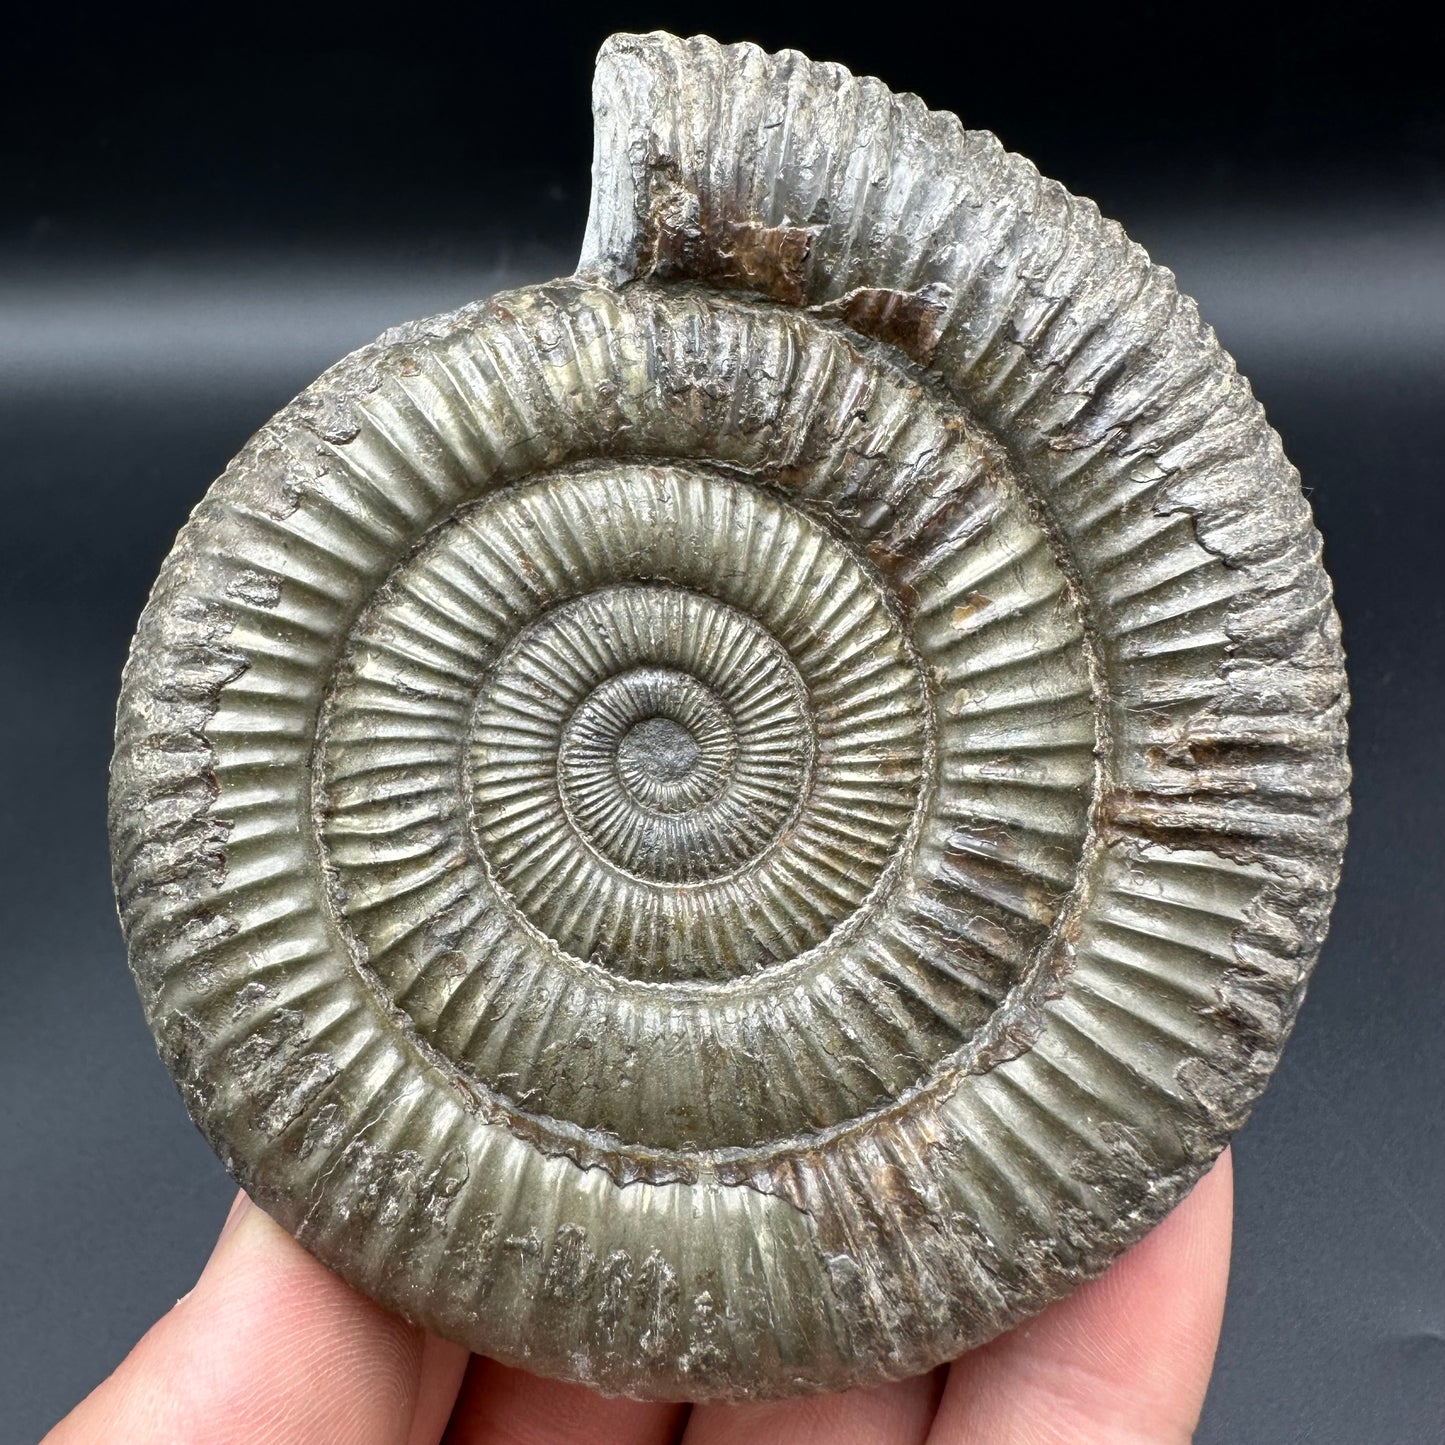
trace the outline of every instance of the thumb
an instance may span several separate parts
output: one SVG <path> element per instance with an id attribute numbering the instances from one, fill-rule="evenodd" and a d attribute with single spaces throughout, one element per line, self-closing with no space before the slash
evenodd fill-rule
<path id="1" fill-rule="evenodd" d="M 243 1195 L 238 1197 L 197 1285 L 147 1333 L 118 1369 L 48 1435 L 42 1445 L 177 1445 L 356 1445 L 435 1445 L 441 1434 L 466 1363 L 466 1353 L 381 1310 L 326 1269 Z"/>

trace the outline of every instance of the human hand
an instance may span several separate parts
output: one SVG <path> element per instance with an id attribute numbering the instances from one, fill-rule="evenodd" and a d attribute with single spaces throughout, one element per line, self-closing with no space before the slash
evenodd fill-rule
<path id="1" fill-rule="evenodd" d="M 196 1287 L 149 1331 L 119 1368 L 45 1438 L 43 1445 L 485 1445 L 910 1445 L 1172 1445 L 1190 1440 L 1209 1379 L 1222 1316 L 1231 1239 L 1232 1175 L 1228 1152 L 1172 1215 L 1101 1277 L 1000 1339 L 929 1375 L 848 1393 L 758 1404 L 689 1406 L 604 1399 L 579 1386 L 547 1381 L 475 1356 L 388 1315 L 320 1265 L 244 1196 L 239 1197 Z"/>

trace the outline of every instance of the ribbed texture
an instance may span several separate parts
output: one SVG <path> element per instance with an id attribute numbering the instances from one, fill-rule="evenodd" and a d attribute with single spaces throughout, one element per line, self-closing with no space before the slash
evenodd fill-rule
<path id="1" fill-rule="evenodd" d="M 486 1353 L 616 1390 L 659 1396 L 777 1394 L 913 1373 L 983 1340 L 1102 1267 L 1181 1195 L 1239 1123 L 1273 1067 L 1319 947 L 1342 846 L 1344 684 L 1327 581 L 1297 481 L 1242 381 L 1169 279 L 1094 211 L 952 118 L 801 56 L 659 37 L 615 37 L 599 60 L 596 191 L 581 280 L 530 289 L 393 333 L 337 366 L 253 439 L 183 531 L 141 622 L 122 695 L 111 801 L 117 888 L 143 1001 L 189 1107 L 236 1175 L 316 1252 L 383 1302 Z"/>

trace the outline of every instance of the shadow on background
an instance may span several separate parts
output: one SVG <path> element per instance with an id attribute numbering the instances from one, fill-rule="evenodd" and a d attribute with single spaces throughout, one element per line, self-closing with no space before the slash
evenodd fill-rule
<path id="1" fill-rule="evenodd" d="M 14 42 L 0 186 L 0 426 L 6 510 L 0 533 L 0 938 L 0 1280 L 0 1412 L 21 1439 L 36 1436 L 89 1389 L 193 1280 L 224 1214 L 231 1189 L 156 1060 L 123 959 L 109 891 L 104 824 L 105 772 L 118 671 L 147 588 L 183 517 L 253 429 L 329 363 L 390 325 L 570 269 L 585 217 L 590 57 L 606 30 L 667 23 L 667 7 L 622 6 L 577 28 L 493 30 L 475 15 L 450 37 L 330 31 L 309 20 L 183 21 L 161 35 L 73 14 Z M 842 59 L 991 129 L 1122 221 L 1181 280 L 1252 380 L 1311 495 L 1335 579 L 1354 691 L 1355 816 L 1344 886 L 1317 980 L 1277 1079 L 1236 1147 L 1240 1211 L 1229 1316 L 1200 1441 L 1378 1445 L 1436 1439 L 1442 1414 L 1442 946 L 1445 922 L 1439 839 L 1445 834 L 1439 719 L 1445 711 L 1445 486 L 1445 228 L 1442 224 L 1441 113 L 1397 69 L 1374 80 L 1367 43 L 1318 21 L 1306 37 L 1260 23 L 1244 41 L 1122 8 L 1107 28 L 974 19 L 950 38 L 761 20 L 733 8 L 671 24 Z"/>

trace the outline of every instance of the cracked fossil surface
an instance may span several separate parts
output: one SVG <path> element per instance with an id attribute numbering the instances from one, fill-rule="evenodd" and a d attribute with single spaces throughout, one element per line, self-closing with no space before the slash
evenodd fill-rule
<path id="1" fill-rule="evenodd" d="M 110 807 L 117 896 L 144 1008 L 190 1112 L 238 1180 L 312 1252 L 386 1306 L 489 1355 L 615 1393 L 700 1400 L 836 1388 L 919 1372 L 991 1337 L 1102 1269 L 1182 1197 L 1241 1123 L 1274 1067 L 1320 947 L 1341 859 L 1346 809 L 1345 680 L 1328 578 L 1300 483 L 1256 402 L 1188 298 L 1112 222 L 955 117 L 798 54 L 654 35 L 613 37 L 598 58 L 593 202 L 578 273 L 397 329 L 336 365 L 250 440 L 183 529 L 139 624 L 120 699 Z"/>

